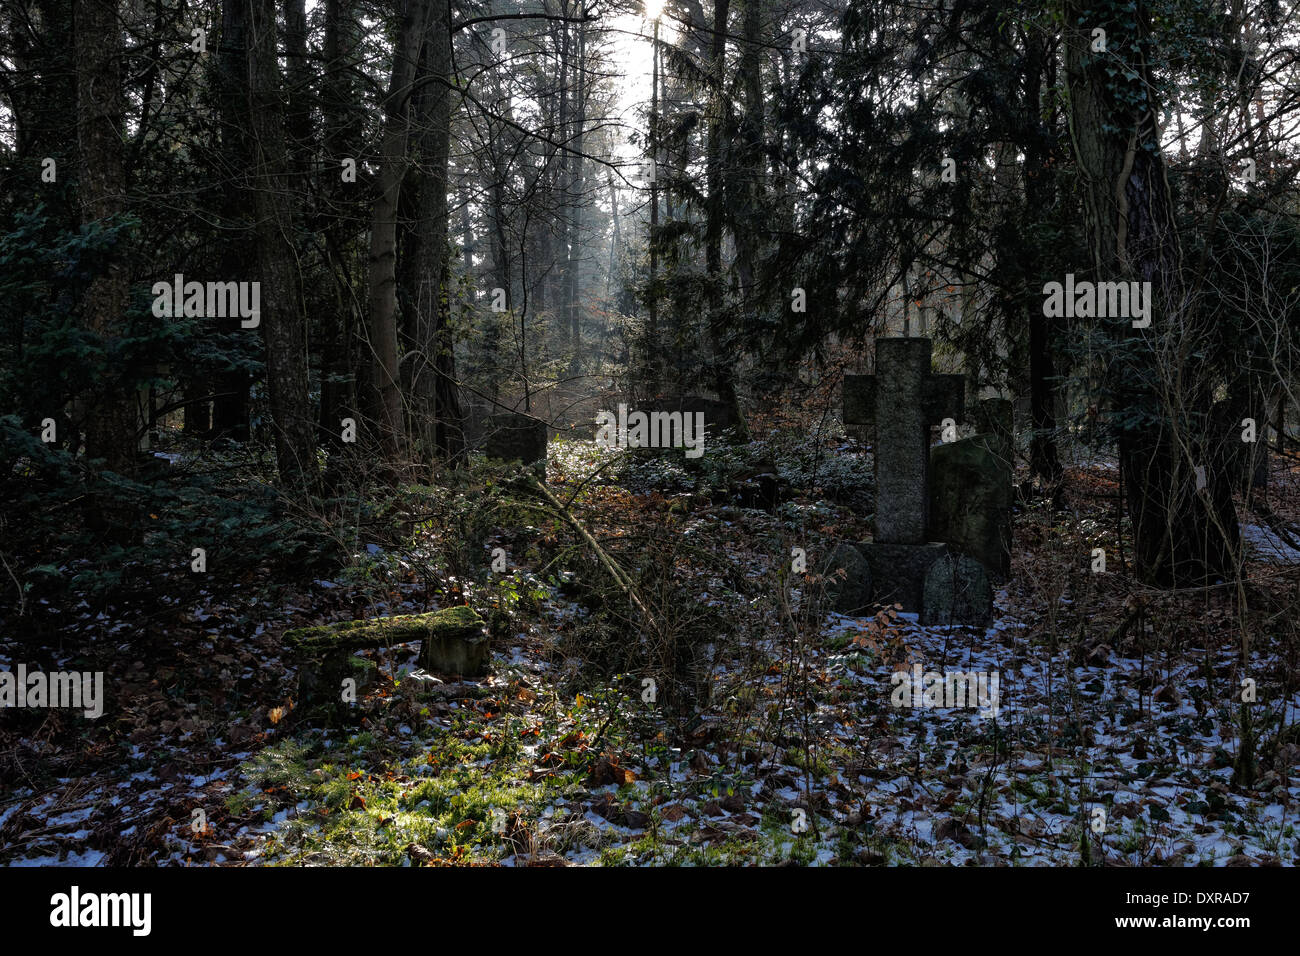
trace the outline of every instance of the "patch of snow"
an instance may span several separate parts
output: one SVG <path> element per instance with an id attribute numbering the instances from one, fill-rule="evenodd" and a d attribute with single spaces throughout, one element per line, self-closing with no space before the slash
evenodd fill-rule
<path id="1" fill-rule="evenodd" d="M 61 860 L 56 856 L 51 856 L 13 860 L 8 865 L 15 867 L 90 867 L 100 865 L 107 855 L 101 851 L 88 849 L 79 853 L 69 853 L 66 858 Z"/>
<path id="2" fill-rule="evenodd" d="M 1240 529 L 1242 539 L 1259 559 L 1273 564 L 1300 564 L 1300 552 L 1289 545 L 1271 529 L 1257 525 L 1241 524 Z"/>
<path id="3" fill-rule="evenodd" d="M 49 826 L 63 826 L 84 821 L 94 813 L 95 808 L 92 806 L 71 811 L 48 818 L 45 823 Z"/>

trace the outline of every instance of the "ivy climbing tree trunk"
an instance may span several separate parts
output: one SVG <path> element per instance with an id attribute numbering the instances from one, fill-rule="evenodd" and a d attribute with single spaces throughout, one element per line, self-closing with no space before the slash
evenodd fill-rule
<path id="1" fill-rule="evenodd" d="M 1239 538 L 1230 489 L 1219 465 L 1224 438 L 1211 428 L 1211 383 L 1188 335 L 1195 327 L 1195 305 L 1188 296 L 1157 122 L 1161 113 L 1157 80 L 1150 65 L 1153 44 L 1148 3 L 1138 2 L 1136 12 L 1118 0 L 1072 0 L 1066 4 L 1066 55 L 1073 139 L 1083 191 L 1087 233 L 1096 281 L 1151 282 L 1151 327 L 1135 329 L 1127 316 L 1102 319 L 1113 346 L 1107 360 L 1108 387 L 1133 530 L 1135 559 L 1142 578 L 1162 586 L 1181 586 L 1234 577 Z M 1104 39 L 1105 50 L 1095 49 L 1098 39 Z"/>

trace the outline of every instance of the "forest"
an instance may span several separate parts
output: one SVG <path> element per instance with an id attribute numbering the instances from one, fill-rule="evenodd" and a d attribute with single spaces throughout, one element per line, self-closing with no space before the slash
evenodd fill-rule
<path id="1" fill-rule="evenodd" d="M 1273 867 L 1300 860 L 1300 4 L 1259 0 L 0 0 L 0 864 L 10 867 L 499 866 Z"/>

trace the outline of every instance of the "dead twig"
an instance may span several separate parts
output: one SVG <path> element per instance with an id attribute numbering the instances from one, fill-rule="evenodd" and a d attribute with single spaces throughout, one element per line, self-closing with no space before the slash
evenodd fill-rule
<path id="1" fill-rule="evenodd" d="M 534 477 L 529 476 L 523 480 L 522 485 L 530 491 L 539 495 L 560 515 L 588 546 L 608 573 L 625 593 L 633 604 L 655 631 L 661 632 L 658 620 L 638 593 L 630 578 L 614 562 L 596 540 L 559 500 L 539 481 Z"/>

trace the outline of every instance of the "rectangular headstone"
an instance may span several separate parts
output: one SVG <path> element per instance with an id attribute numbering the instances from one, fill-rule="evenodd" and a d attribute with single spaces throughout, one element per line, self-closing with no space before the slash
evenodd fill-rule
<path id="1" fill-rule="evenodd" d="M 518 461 L 526 465 L 547 461 L 547 426 L 544 421 L 522 413 L 503 413 L 490 416 L 484 422 L 485 433 L 482 448 L 488 458 L 506 461 Z"/>
<path id="2" fill-rule="evenodd" d="M 724 430 L 738 427 L 741 423 L 734 410 L 727 403 L 699 396 L 686 395 L 679 399 L 656 402 L 652 401 L 636 407 L 658 411 L 680 411 L 685 414 L 703 413 L 704 417 L 705 431 L 709 439 L 719 440 Z"/>
<path id="3" fill-rule="evenodd" d="M 875 375 L 845 374 L 842 387 L 843 419 L 846 424 L 870 426 L 875 422 Z"/>
<path id="4" fill-rule="evenodd" d="M 1013 500 L 1011 466 L 1004 454 L 1003 440 L 992 434 L 985 434 L 937 446 L 931 452 L 930 533 L 934 540 L 946 542 L 957 552 L 976 559 L 999 581 L 1006 580 L 1010 573 L 1011 515 Z"/>

